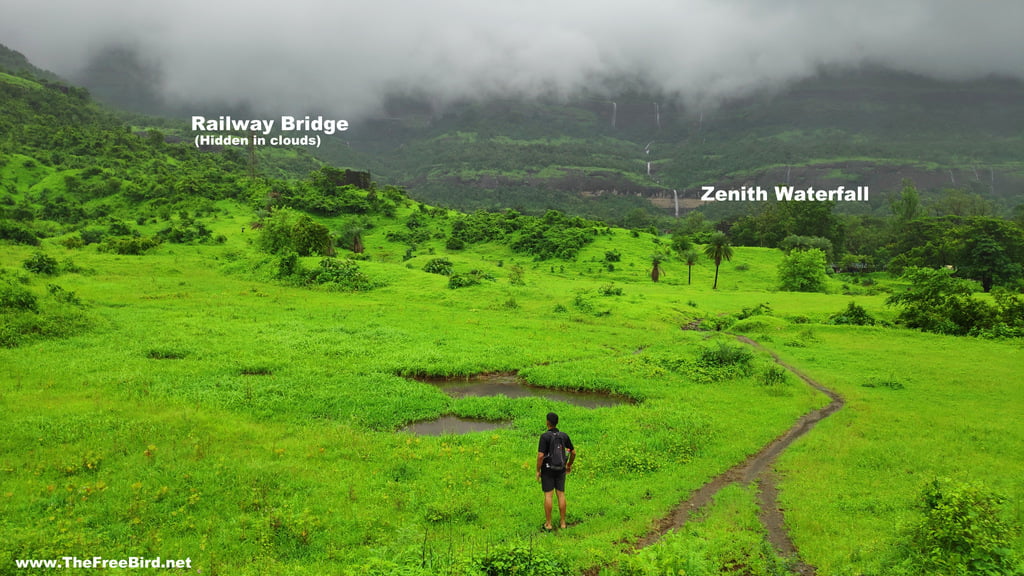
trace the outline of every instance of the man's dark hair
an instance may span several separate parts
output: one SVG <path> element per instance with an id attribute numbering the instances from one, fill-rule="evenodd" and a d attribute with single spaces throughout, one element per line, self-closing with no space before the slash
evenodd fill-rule
<path id="1" fill-rule="evenodd" d="M 551 424 L 553 426 L 557 426 L 559 418 L 557 414 L 553 412 L 551 412 L 547 414 L 546 419 L 547 417 L 547 422 Z"/>

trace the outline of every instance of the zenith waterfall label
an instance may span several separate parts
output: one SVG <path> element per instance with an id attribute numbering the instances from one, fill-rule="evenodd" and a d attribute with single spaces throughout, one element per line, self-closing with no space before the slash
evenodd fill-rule
<path id="1" fill-rule="evenodd" d="M 813 201 L 824 202 L 831 201 L 854 202 L 864 202 L 869 201 L 870 190 L 868 186 L 858 186 L 854 188 L 847 188 L 843 185 L 833 189 L 798 188 L 794 186 L 774 186 L 774 197 L 776 201 Z M 704 202 L 734 202 L 767 201 L 769 197 L 768 191 L 760 186 L 726 190 L 707 185 L 701 187 L 703 193 L 699 199 Z"/>

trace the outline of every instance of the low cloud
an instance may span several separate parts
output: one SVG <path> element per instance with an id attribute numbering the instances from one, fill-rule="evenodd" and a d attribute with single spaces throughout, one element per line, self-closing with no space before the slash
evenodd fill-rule
<path id="1" fill-rule="evenodd" d="M 157 91 L 169 102 L 246 102 L 262 112 L 326 112 L 346 118 L 378 113 L 387 93 L 421 93 L 441 104 L 450 100 L 498 95 L 568 96 L 615 79 L 626 79 L 687 103 L 705 104 L 787 84 L 827 68 L 853 67 L 868 63 L 945 79 L 966 79 L 996 74 L 1024 79 L 1023 3 L 1018 0 L 996 0 L 980 3 L 945 0 L 908 0 L 845 2 L 813 0 L 636 0 L 632 2 L 505 0 L 491 2 L 380 0 L 374 2 L 297 0 L 286 3 L 193 0 L 144 2 L 56 0 L 3 0 L 0 42 L 25 53 L 35 64 L 72 78 L 106 47 L 126 46 L 160 73 Z"/>

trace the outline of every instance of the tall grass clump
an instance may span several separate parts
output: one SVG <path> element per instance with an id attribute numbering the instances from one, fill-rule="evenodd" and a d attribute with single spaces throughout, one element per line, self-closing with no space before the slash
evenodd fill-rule
<path id="1" fill-rule="evenodd" d="M 753 352 L 745 347 L 720 341 L 716 341 L 715 343 L 704 347 L 699 351 L 695 366 L 695 374 L 698 379 L 711 382 L 716 382 L 750 375 L 752 371 Z"/>

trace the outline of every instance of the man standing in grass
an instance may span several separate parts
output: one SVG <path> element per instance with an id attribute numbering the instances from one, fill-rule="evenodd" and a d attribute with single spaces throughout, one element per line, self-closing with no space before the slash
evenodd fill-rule
<path id="1" fill-rule="evenodd" d="M 544 494 L 545 520 L 544 529 L 553 530 L 551 519 L 553 504 L 552 492 L 557 491 L 561 528 L 566 528 L 566 518 L 565 475 L 570 473 L 576 455 L 573 444 L 566 433 L 557 430 L 558 415 L 554 412 L 546 414 L 547 431 L 541 435 L 539 443 L 536 474 L 537 480 L 541 483 Z"/>

